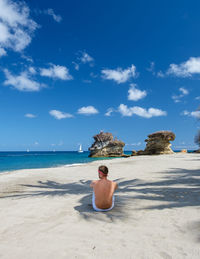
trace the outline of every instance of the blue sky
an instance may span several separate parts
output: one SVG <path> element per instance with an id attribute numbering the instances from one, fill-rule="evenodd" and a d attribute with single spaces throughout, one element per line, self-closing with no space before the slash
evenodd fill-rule
<path id="1" fill-rule="evenodd" d="M 102 130 L 111 132 L 117 137 L 125 142 L 127 150 L 144 149 L 147 135 L 158 130 L 172 130 L 176 135 L 176 139 L 173 143 L 173 148 L 178 149 L 186 148 L 191 149 L 196 148 L 194 144 L 194 137 L 198 130 L 200 114 L 197 110 L 200 102 L 200 36 L 199 32 L 200 20 L 200 1 L 135 1 L 131 0 L 123 1 L 91 1 L 87 0 L 61 1 L 16 1 L 0 0 L 0 123 L 1 127 L 0 150 L 76 150 L 81 142 L 86 151 L 93 141 L 92 136 Z"/>

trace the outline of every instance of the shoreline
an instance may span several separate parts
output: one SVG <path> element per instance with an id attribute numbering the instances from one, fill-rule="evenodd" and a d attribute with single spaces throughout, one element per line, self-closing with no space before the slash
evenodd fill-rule
<path id="1" fill-rule="evenodd" d="M 92 157 L 87 156 L 83 157 L 76 157 L 75 161 L 76 160 L 80 160 L 78 161 L 70 162 L 72 161 L 61 163 L 59 162 L 58 161 L 56 165 L 56 161 L 52 166 L 51 163 L 53 161 L 49 162 L 49 165 L 46 165 L 42 167 L 37 166 L 33 165 L 28 167 L 13 169 L 14 168 L 8 169 L 1 169 L 0 167 L 0 174 L 14 171 L 36 169 L 45 169 L 50 168 L 65 167 L 69 166 L 85 164 L 90 163 L 94 161 L 105 160 L 109 160 L 114 159 L 121 158 L 123 157 Z M 33 154 L 28 153 L 28 156 L 27 153 L 28 152 L 24 152 L 18 151 L 23 154 L 23 157 L 25 157 L 33 155 L 34 158 L 35 156 L 35 152 L 38 157 L 39 155 L 40 157 L 41 153 L 45 153 L 41 155 L 49 154 L 47 155 L 52 154 L 56 156 L 56 152 L 52 152 L 48 151 L 49 152 L 43 151 L 39 151 L 41 152 L 34 151 L 32 152 Z M 67 152 L 63 151 L 59 151 L 57 154 L 74 153 L 75 155 L 79 154 L 75 151 L 71 151 Z M 14 152 L 10 151 L 12 153 L 18 153 L 18 152 Z M 10 153 L 8 152 L 1 152 L 4 153 Z M 85 152 L 86 156 L 88 152 Z M 25 165 L 27 161 L 26 159 L 25 163 Z M 125 152 L 129 152 L 131 151 L 127 151 Z M 10 157 L 10 156 L 11 155 L 7 156 Z M 23 160 L 22 163 L 23 165 Z M 42 162 L 41 163 L 42 165 Z"/>
<path id="2" fill-rule="evenodd" d="M 119 159 L 124 158 L 122 157 L 109 157 L 111 158 L 104 159 L 100 159 L 94 160 L 90 162 L 74 163 L 70 164 L 66 164 L 50 167 L 46 167 L 30 168 L 26 168 L 13 170 L 5 171 L 0 171 L 0 177 L 3 174 L 7 174 L 15 172 L 17 173 L 18 171 L 31 170 L 36 170 L 49 169 L 66 168 L 70 167 L 81 166 L 87 164 L 89 164 L 95 162 L 108 160 Z"/>
<path id="3" fill-rule="evenodd" d="M 126 157 L 102 157 L 102 160 L 100 156 L 98 159 L 92 161 L 77 163 L 65 164 L 56 166 L 48 167 L 33 167 L 35 168 L 29 167 L 31 168 L 16 169 L 1 171 L 0 169 L 0 176 L 4 174 L 7 174 L 15 172 L 18 173 L 16 172 L 27 170 L 35 170 L 50 169 L 65 168 L 70 167 L 79 166 L 92 163 L 95 162 L 102 162 L 107 160 L 126 159 L 126 160 L 132 157 L 134 158 L 139 157 L 158 157 L 167 155 L 167 156 L 179 154 L 186 154 L 188 155 L 197 154 L 199 153 L 191 152 L 183 153 L 180 151 L 174 151 L 174 154 L 155 155 L 142 155 Z M 45 151 L 40 151 L 43 152 L 47 152 Z M 10 152 L 12 152 L 11 150 Z M 61 150 L 60 152 L 62 152 Z M 129 152 L 128 150 L 127 152 Z"/>

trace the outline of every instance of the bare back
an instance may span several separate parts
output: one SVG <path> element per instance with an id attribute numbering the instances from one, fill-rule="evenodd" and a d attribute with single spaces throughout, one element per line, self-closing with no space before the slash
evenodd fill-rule
<path id="1" fill-rule="evenodd" d="M 95 203 L 98 208 L 103 209 L 107 209 L 111 207 L 112 205 L 112 200 L 113 194 L 116 188 L 117 188 L 117 184 L 115 182 L 105 179 L 100 179 L 102 180 L 95 181 L 92 183 L 93 191 L 94 189 L 95 199 Z"/>

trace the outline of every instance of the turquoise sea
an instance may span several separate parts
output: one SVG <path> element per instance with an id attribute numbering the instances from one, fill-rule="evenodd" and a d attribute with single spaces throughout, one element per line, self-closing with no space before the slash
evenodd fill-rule
<path id="1" fill-rule="evenodd" d="M 56 167 L 66 165 L 85 163 L 91 162 L 97 160 L 113 159 L 111 158 L 92 158 L 88 157 L 89 153 L 89 152 L 78 153 L 77 151 L 53 152 L 40 152 L 36 151 L 38 152 L 0 152 L 0 173 L 5 171 L 9 171 L 22 169 L 45 168 Z M 131 151 L 126 151 L 123 153 L 127 154 L 131 154 Z M 177 152 L 179 151 L 174 151 Z M 191 152 L 193 151 L 188 151 Z"/>
<path id="2" fill-rule="evenodd" d="M 89 153 L 90 152 L 77 153 L 79 152 L 73 151 L 68 151 L 66 152 L 0 152 L 0 172 L 7 171 L 23 169 L 44 168 L 55 167 L 59 166 L 75 164 L 86 163 L 97 160 L 108 159 L 112 159 L 110 158 L 92 158 L 88 157 Z M 127 154 L 131 154 L 131 152 L 124 152 Z"/>

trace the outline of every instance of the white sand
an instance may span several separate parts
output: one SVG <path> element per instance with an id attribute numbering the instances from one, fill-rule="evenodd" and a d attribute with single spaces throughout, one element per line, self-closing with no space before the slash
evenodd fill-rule
<path id="1" fill-rule="evenodd" d="M 173 154 L 175 155 L 152 156 L 143 156 L 94 162 L 78 166 L 46 169 L 23 170 L 9 173 L 0 174 L 0 258 L 16 259 L 55 258 L 140 258 L 150 259 L 163 258 L 173 258 L 177 259 L 188 258 L 200 258 L 200 154 Z M 90 180 L 97 178 L 97 167 L 102 163 L 107 165 L 110 170 L 110 179 L 116 179 L 119 184 L 119 189 L 116 194 L 116 206 L 112 211 L 104 213 L 93 211 L 91 205 L 91 190 L 89 186 Z"/>

